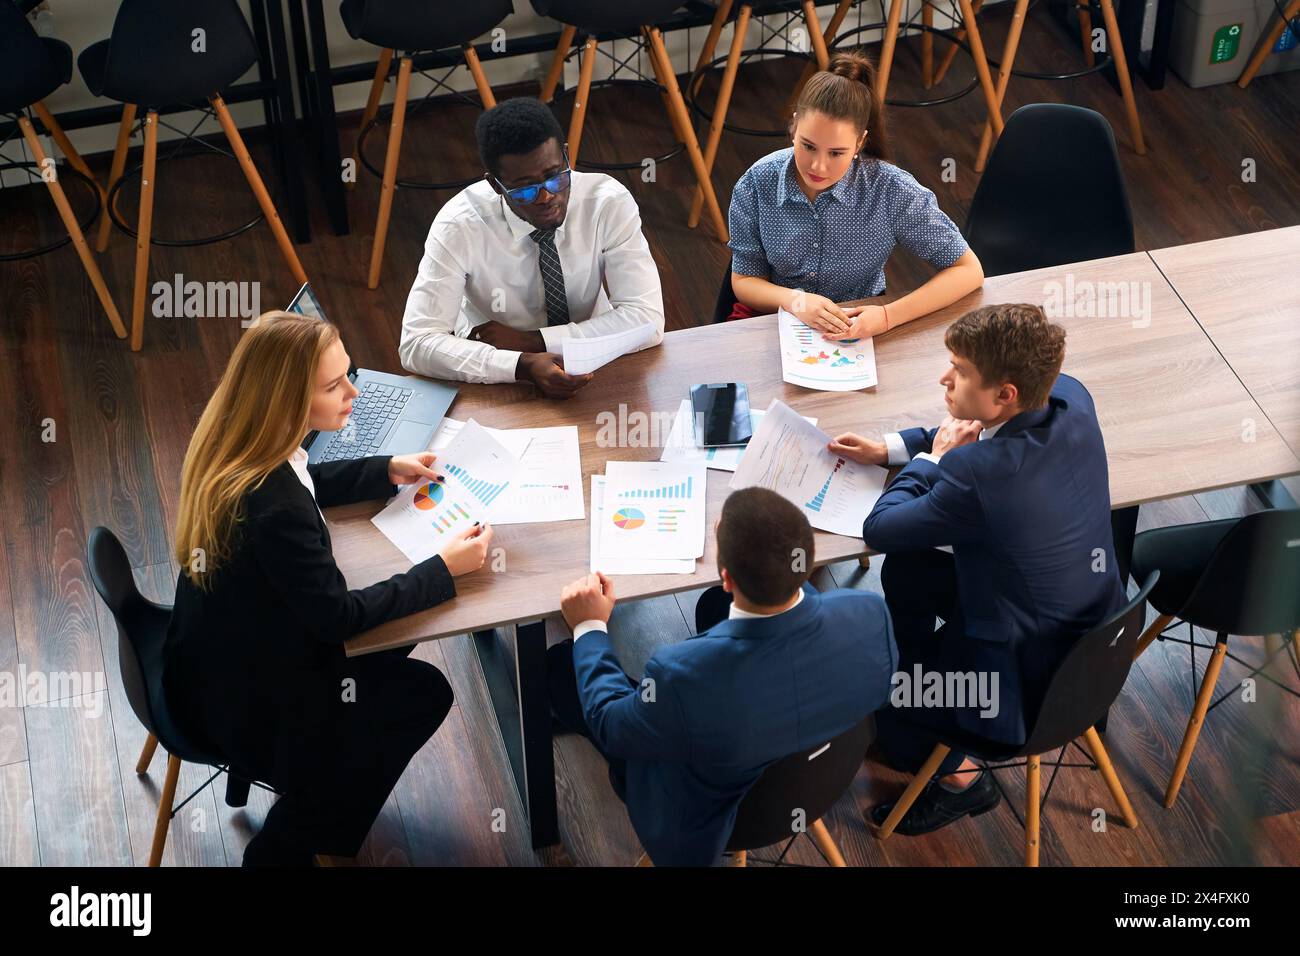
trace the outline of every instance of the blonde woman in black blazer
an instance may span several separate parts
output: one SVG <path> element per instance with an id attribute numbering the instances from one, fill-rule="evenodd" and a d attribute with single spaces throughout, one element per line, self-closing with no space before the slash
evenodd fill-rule
<path id="1" fill-rule="evenodd" d="M 191 441 L 184 464 L 175 551 L 181 571 L 165 653 L 164 690 L 179 723 L 241 770 L 283 793 L 244 853 L 244 865 L 310 865 L 315 854 L 354 856 L 408 761 L 440 726 L 452 703 L 452 689 L 437 667 L 407 657 L 408 648 L 347 660 L 342 643 L 358 632 L 449 600 L 455 595 L 454 578 L 481 568 L 493 533 L 486 526 L 468 531 L 443 553 L 368 588 L 349 590 L 332 556 L 330 536 L 319 508 L 394 495 L 397 486 L 435 477 L 432 453 L 308 465 L 300 445 L 309 430 L 331 431 L 344 427 L 357 391 L 346 376 L 351 363 L 334 325 L 281 311 L 264 315 L 243 335 Z"/>

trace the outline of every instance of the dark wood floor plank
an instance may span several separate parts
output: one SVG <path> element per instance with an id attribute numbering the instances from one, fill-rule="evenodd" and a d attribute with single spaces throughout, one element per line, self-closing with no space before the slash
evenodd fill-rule
<path id="1" fill-rule="evenodd" d="M 37 866 L 41 862 L 28 763 L 23 761 L 0 766 L 0 867 L 23 866 Z"/>

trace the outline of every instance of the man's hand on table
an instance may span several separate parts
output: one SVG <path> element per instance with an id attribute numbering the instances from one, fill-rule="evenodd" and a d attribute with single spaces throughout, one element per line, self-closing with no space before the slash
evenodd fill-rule
<path id="1" fill-rule="evenodd" d="M 612 581 L 600 571 L 585 576 L 566 586 L 561 593 L 561 610 L 567 625 L 571 631 L 584 622 L 596 620 L 608 624 L 616 599 Z"/>
<path id="2" fill-rule="evenodd" d="M 543 351 L 539 353 L 521 353 L 516 369 L 516 380 L 521 381 L 531 381 L 547 398 L 566 399 L 571 397 L 594 378 L 594 374 L 571 375 L 564 371 L 562 356 Z"/>

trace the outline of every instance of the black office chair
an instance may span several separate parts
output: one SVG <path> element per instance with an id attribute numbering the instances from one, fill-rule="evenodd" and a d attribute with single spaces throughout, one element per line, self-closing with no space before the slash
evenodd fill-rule
<path id="1" fill-rule="evenodd" d="M 1100 113 L 1076 106 L 1040 103 L 1021 107 L 1008 118 L 972 200 L 964 236 L 981 261 L 986 277 L 1130 253 L 1135 250 L 1131 212 L 1111 126 Z"/>
<path id="2" fill-rule="evenodd" d="M 477 180 L 478 176 L 456 181 L 424 182 L 397 179 L 397 171 L 415 53 L 459 48 L 475 82 L 483 109 L 490 109 L 497 104 L 471 41 L 498 25 L 514 12 L 512 0 L 477 0 L 473 4 L 446 0 L 342 0 L 339 11 L 349 35 L 382 48 L 353 153 L 354 166 L 358 159 L 372 173 L 382 178 L 380 200 L 368 276 L 368 288 L 378 288 L 394 192 L 399 188 L 436 189 L 461 188 Z M 364 141 L 374 124 L 395 51 L 399 56 L 395 96 L 383 171 L 377 169 L 364 158 Z M 446 80 L 458 66 L 453 64 L 440 79 L 416 70 L 434 85 L 425 99 L 441 88 L 468 102 L 473 102 L 447 85 Z"/>
<path id="3" fill-rule="evenodd" d="M 34 250 L 0 255 L 0 262 L 35 257 L 72 243 L 118 338 L 126 338 L 126 330 L 84 235 L 102 207 L 103 194 L 90 170 L 42 100 L 70 81 L 72 72 L 72 50 L 60 40 L 39 37 L 21 9 L 9 0 L 0 4 L 0 116 L 13 117 L 32 157 L 30 161 L 11 161 L 0 155 L 0 170 L 24 169 L 31 180 L 44 180 L 67 232 L 67 236 Z M 66 176 L 89 187 L 96 202 L 84 223 L 78 221 L 59 181 Z M 33 111 L 66 156 L 70 169 L 58 172 L 47 157 L 27 113 Z"/>
<path id="4" fill-rule="evenodd" d="M 308 278 L 221 94 L 258 60 L 253 36 L 235 0 L 189 0 L 184 4 L 167 0 L 121 0 L 110 38 L 87 47 L 78 58 L 78 67 L 91 92 L 125 104 L 108 182 L 107 211 L 114 225 L 137 240 L 132 311 L 131 348 L 137 351 L 142 345 L 145 301 L 148 289 L 148 268 L 150 245 L 197 245 L 229 238 L 251 228 L 256 220 L 218 236 L 185 240 L 165 240 L 152 235 L 153 200 L 155 189 L 159 108 L 174 104 L 209 103 L 203 112 L 216 117 L 286 261 L 299 285 Z M 140 208 L 135 232 L 115 211 L 116 198 L 126 178 L 123 174 L 130 136 L 138 107 L 145 110 Z M 102 252 L 107 242 L 107 219 L 101 229 L 98 246 Z"/>
<path id="5" fill-rule="evenodd" d="M 1041 755 L 1060 749 L 1046 791 L 1049 795 L 1056 773 L 1063 767 L 1084 767 L 1100 770 L 1125 825 L 1135 829 L 1139 823 L 1095 727 L 1119 694 L 1127 678 L 1144 620 L 1147 600 L 1160 575 L 1153 573 L 1128 605 L 1082 637 L 1074 645 L 1054 673 L 1022 747 L 1011 747 L 965 731 L 946 732 L 878 830 L 878 839 L 887 839 L 931 780 L 950 750 L 956 749 L 981 762 L 988 771 L 1023 765 L 1026 769 L 1025 865 L 1039 865 L 1040 763 Z M 1073 745 L 1089 762 L 1080 764 L 1063 764 L 1067 749 Z M 1089 749 L 1084 751 L 1077 740 L 1083 736 Z"/>
<path id="6" fill-rule="evenodd" d="M 231 806 L 243 806 L 247 801 L 250 783 L 274 791 L 234 768 L 215 752 L 217 748 L 178 726 L 167 705 L 162 687 L 163 651 L 172 608 L 143 598 L 135 584 L 129 560 L 118 538 L 106 528 L 96 526 L 89 535 L 86 557 L 92 583 L 117 623 L 119 663 L 125 691 L 132 710 L 149 734 L 136 766 L 136 774 L 146 774 L 160 742 L 169 756 L 158 810 L 148 866 L 160 866 L 171 818 L 194 794 L 176 807 L 175 798 L 182 761 L 211 766 L 217 770 L 195 793 L 201 792 L 223 772 L 229 773 L 226 803 Z"/>
<path id="7" fill-rule="evenodd" d="M 724 270 L 718 294 L 716 299 L 712 322 L 719 323 L 727 321 L 738 301 L 733 289 L 731 279 L 732 273 L 730 261 Z"/>
<path id="8" fill-rule="evenodd" d="M 551 103 L 575 38 L 579 33 L 585 36 L 580 51 L 579 83 L 568 132 L 568 156 L 573 167 L 578 167 L 582 135 L 596 57 L 599 51 L 598 36 L 608 39 L 630 39 L 640 43 L 635 56 L 644 50 L 648 55 L 675 134 L 685 148 L 704 198 L 704 204 L 719 240 L 725 243 L 728 237 L 725 218 L 719 206 L 706 163 L 661 34 L 658 24 L 682 4 L 682 0 L 623 0 L 615 4 L 603 0 L 531 0 L 538 14 L 556 19 L 564 25 L 550 67 L 541 87 L 540 98 L 544 103 Z M 623 70 L 641 75 L 629 65 L 634 56 L 614 58 L 615 75 L 601 84 L 618 82 L 616 75 Z M 598 168 L 623 168 L 641 165 L 639 161 L 633 164 L 587 164 Z M 656 159 L 662 162 L 674 152 Z"/>
<path id="9" fill-rule="evenodd" d="M 1217 634 L 1164 798 L 1164 807 L 1171 808 L 1176 800 L 1207 712 L 1241 691 L 1238 684 L 1210 703 L 1225 656 L 1248 667 L 1252 664 L 1227 651 L 1228 635 L 1265 635 L 1270 645 L 1281 635 L 1263 663 L 1253 668 L 1248 677 L 1262 677 L 1295 697 L 1299 693 L 1264 672 L 1276 657 L 1289 651 L 1297 657 L 1292 663 L 1300 676 L 1300 508 L 1261 511 L 1241 518 L 1166 527 L 1146 531 L 1136 537 L 1133 561 L 1134 575 L 1160 572 L 1160 583 L 1151 594 L 1151 604 L 1160 614 L 1143 635 L 1136 650 L 1139 655 L 1156 639 L 1188 645 L 1194 673 L 1196 648 L 1212 649 L 1194 640 L 1197 626 Z M 1187 640 L 1166 635 L 1180 621 L 1187 623 Z"/>

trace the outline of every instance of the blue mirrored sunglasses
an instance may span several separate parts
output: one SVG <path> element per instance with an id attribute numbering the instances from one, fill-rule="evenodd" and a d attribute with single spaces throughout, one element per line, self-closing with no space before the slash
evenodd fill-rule
<path id="1" fill-rule="evenodd" d="M 560 172 L 542 182 L 515 188 L 508 188 L 495 177 L 492 178 L 511 200 L 523 204 L 530 204 L 536 201 L 540 193 L 544 188 L 550 194 L 555 195 L 567 189 L 570 184 L 572 169 L 567 167 Z"/>

